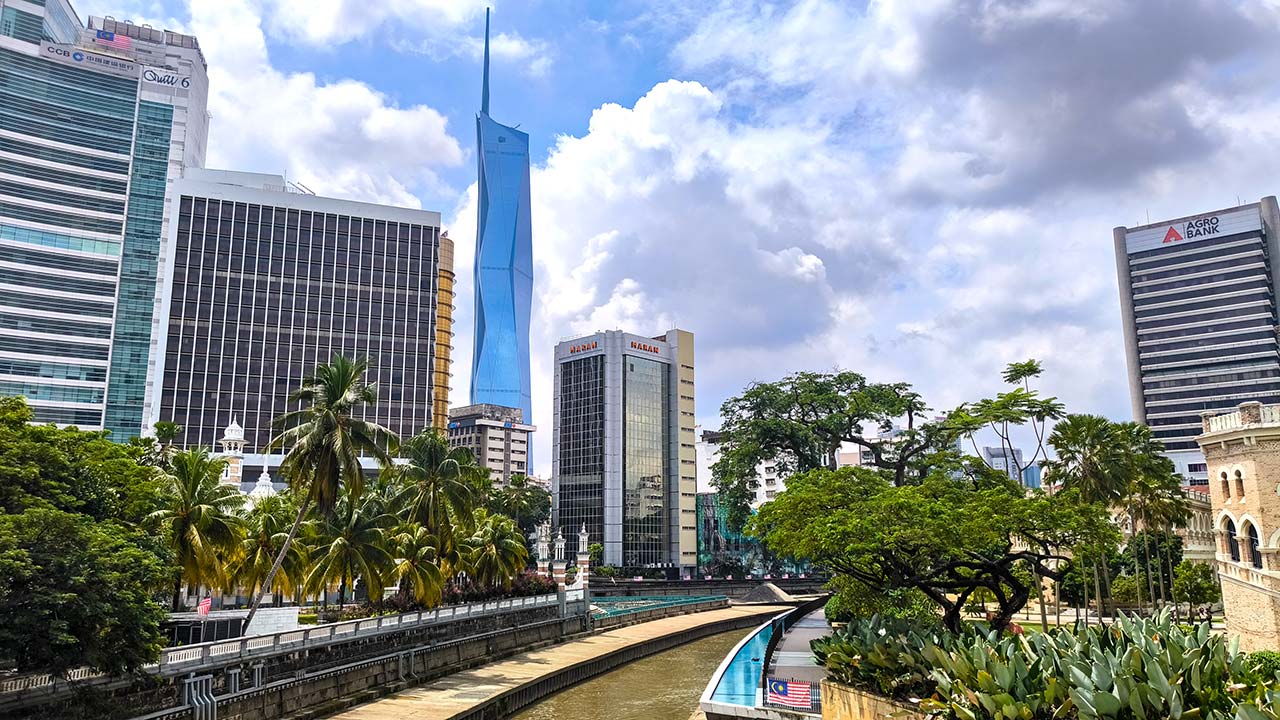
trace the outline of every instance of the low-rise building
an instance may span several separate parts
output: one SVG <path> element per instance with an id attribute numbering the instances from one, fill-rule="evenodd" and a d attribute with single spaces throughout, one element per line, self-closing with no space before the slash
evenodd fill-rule
<path id="1" fill-rule="evenodd" d="M 490 478 L 495 488 L 503 488 L 514 474 L 528 474 L 529 436 L 537 429 L 533 424 L 524 423 L 522 409 L 489 404 L 478 404 L 450 409 L 447 435 L 451 446 L 468 448 L 476 458 L 478 465 L 489 470 Z"/>

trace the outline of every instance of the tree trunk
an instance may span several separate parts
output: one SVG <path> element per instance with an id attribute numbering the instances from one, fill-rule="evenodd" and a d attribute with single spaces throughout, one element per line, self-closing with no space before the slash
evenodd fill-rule
<path id="1" fill-rule="evenodd" d="M 182 610 L 181 598 L 182 590 L 182 578 L 180 577 L 174 581 L 171 611 L 176 613 Z"/>
<path id="2" fill-rule="evenodd" d="M 1165 601 L 1165 583 L 1164 562 L 1161 551 L 1161 545 L 1157 542 L 1156 549 L 1156 556 L 1157 575 L 1162 605 Z"/>
<path id="3" fill-rule="evenodd" d="M 309 494 L 302 502 L 297 516 L 274 562 L 272 567 L 255 597 L 243 626 L 247 631 L 266 591 L 272 586 L 275 576 L 281 567 L 287 552 L 298 531 L 310 504 Z"/>
<path id="4" fill-rule="evenodd" d="M 1045 606 L 1044 578 L 1037 572 L 1034 576 L 1036 580 L 1037 598 L 1040 609 L 1041 627 L 1042 632 L 1048 632 L 1047 613 L 1047 609 Z"/>
<path id="5" fill-rule="evenodd" d="M 1103 617 L 1105 613 L 1104 607 L 1103 588 L 1098 564 L 1095 560 L 1093 566 L 1095 597 L 1097 601 L 1096 613 L 1100 624 L 1103 624 Z"/>
<path id="6" fill-rule="evenodd" d="M 1104 556 L 1102 564 L 1103 574 L 1105 603 L 1107 603 L 1108 610 L 1107 615 L 1114 620 L 1117 614 L 1113 595 L 1111 574 L 1109 564 Z"/>
<path id="7" fill-rule="evenodd" d="M 1155 595 L 1155 586 L 1151 571 L 1151 556 L 1149 540 L 1149 533 L 1144 539 L 1143 551 L 1146 558 L 1146 571 L 1149 591 L 1154 605 Z M 1157 554 L 1159 547 L 1157 543 Z"/>
<path id="8" fill-rule="evenodd" d="M 1136 544 L 1137 522 L 1135 518 L 1130 516 L 1131 530 L 1129 548 L 1133 555 L 1133 559 L 1134 583 L 1137 590 L 1137 600 L 1140 614 L 1143 608 L 1143 602 L 1140 581 L 1138 554 Z"/>

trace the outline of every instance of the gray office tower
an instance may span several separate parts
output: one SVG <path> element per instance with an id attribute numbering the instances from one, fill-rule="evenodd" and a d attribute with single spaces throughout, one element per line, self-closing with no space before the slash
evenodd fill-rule
<path id="1" fill-rule="evenodd" d="M 1273 195 L 1260 202 L 1132 228 L 1119 227 L 1113 230 L 1132 407 L 1135 419 L 1150 426 L 1181 474 L 1194 484 L 1207 484 L 1207 467 L 1194 439 L 1202 430 L 1201 412 L 1232 409 L 1242 401 L 1280 402 L 1280 353 L 1277 348 L 1277 280 L 1270 265 L 1280 254 L 1280 209 Z"/>
<path id="2" fill-rule="evenodd" d="M 157 318 L 153 312 L 162 295 L 155 272 L 166 251 L 161 240 L 167 236 L 166 191 L 186 168 L 203 165 L 207 132 L 205 62 L 194 37 L 95 17 L 85 27 L 66 0 L 0 0 L 0 395 L 26 396 L 37 421 L 111 430 L 116 440 L 138 435 Z"/>
<path id="3" fill-rule="evenodd" d="M 162 283 L 172 288 L 160 312 L 167 320 L 156 343 L 162 350 L 151 385 L 160 390 L 148 397 L 149 425 L 162 419 L 183 425 L 181 445 L 214 447 L 233 420 L 242 426 L 248 452 L 244 465 L 277 465 L 280 458 L 256 455 L 270 439 L 272 418 L 300 406 L 287 398 L 316 367 L 338 353 L 371 361 L 366 379 L 377 384 L 378 401 L 363 414 L 405 438 L 434 425 L 442 430 L 447 422 L 450 329 L 448 319 L 452 304 L 452 241 L 441 235 L 439 213 L 288 192 L 282 176 L 195 169 L 175 185 L 172 200 L 176 210 L 169 242 L 175 250 L 162 270 Z"/>

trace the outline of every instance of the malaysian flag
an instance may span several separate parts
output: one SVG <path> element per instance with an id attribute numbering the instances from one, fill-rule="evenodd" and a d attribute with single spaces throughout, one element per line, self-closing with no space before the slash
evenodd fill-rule
<path id="1" fill-rule="evenodd" d="M 769 679 L 767 686 L 767 702 L 787 707 L 808 710 L 812 708 L 810 684 L 805 682 L 800 682 L 775 679 Z"/>
<path id="2" fill-rule="evenodd" d="M 212 601 L 210 596 L 200 600 L 197 606 L 197 612 L 201 615 L 208 615 L 211 610 L 211 605 Z"/>
<path id="3" fill-rule="evenodd" d="M 114 48 L 120 50 L 127 50 L 131 48 L 131 41 L 129 37 L 104 30 L 97 30 L 93 41 L 98 44 Z"/>

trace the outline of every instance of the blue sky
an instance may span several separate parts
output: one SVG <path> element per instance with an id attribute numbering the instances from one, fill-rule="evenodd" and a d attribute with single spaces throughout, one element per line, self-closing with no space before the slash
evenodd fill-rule
<path id="1" fill-rule="evenodd" d="M 1006 363 L 1035 356 L 1045 362 L 1044 389 L 1077 411 L 1129 418 L 1111 228 L 1226 207 L 1277 193 L 1279 0 L 965 0 L 619 0 L 498 0 L 493 15 L 492 115 L 531 134 L 535 280 L 532 340 L 536 458 L 549 460 L 552 346 L 561 338 L 615 327 L 653 335 L 677 325 L 696 335 L 698 420 L 714 428 L 721 402 L 750 383 L 802 369 L 852 368 L 878 381 L 910 381 L 939 409 L 1000 391 L 999 371 Z M 195 33 L 210 63 L 210 166 L 284 173 L 324 194 L 438 210 L 458 247 L 459 290 L 453 398 L 464 403 L 470 358 L 471 253 L 474 241 L 474 115 L 478 107 L 484 0 L 466 0 L 85 0 L 78 9 Z"/>

